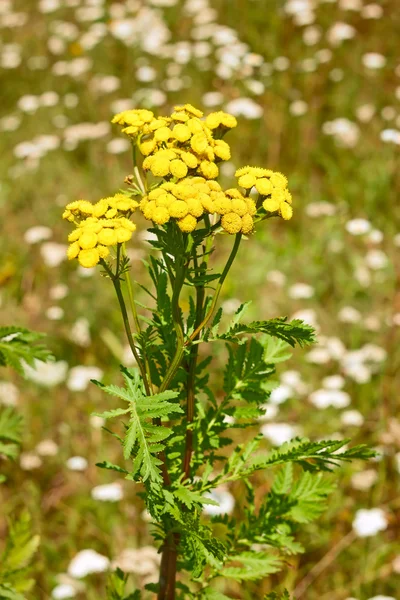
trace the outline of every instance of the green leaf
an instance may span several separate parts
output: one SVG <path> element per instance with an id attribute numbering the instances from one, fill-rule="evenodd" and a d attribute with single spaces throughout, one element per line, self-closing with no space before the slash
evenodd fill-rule
<path id="1" fill-rule="evenodd" d="M 3 554 L 0 559 L 0 581 L 12 591 L 20 592 L 29 591 L 35 582 L 27 577 L 29 565 L 39 545 L 39 535 L 32 535 L 30 515 L 25 512 L 14 522 L 9 521 L 9 533 Z"/>
<path id="2" fill-rule="evenodd" d="M 100 463 L 96 463 L 96 466 L 100 468 L 117 471 L 118 472 L 126 474 L 130 474 L 128 473 L 130 472 L 108 461 L 104 461 Z"/>
<path id="3" fill-rule="evenodd" d="M 245 334 L 249 334 L 264 333 L 277 338 L 281 339 L 294 347 L 297 342 L 301 346 L 313 343 L 315 341 L 314 330 L 311 326 L 298 319 L 287 322 L 287 317 L 282 317 L 264 321 L 255 321 L 246 325 L 239 323 L 228 329 L 226 333 L 218 336 L 217 339 L 223 339 L 229 341 L 238 341 L 238 336 Z"/>
<path id="4" fill-rule="evenodd" d="M 289 349 L 289 344 L 285 341 L 281 339 L 273 337 L 269 335 L 265 335 L 260 340 L 264 348 L 264 361 L 268 364 L 277 364 L 285 361 L 291 358 L 292 354 Z"/>
<path id="5" fill-rule="evenodd" d="M 172 429 L 160 425 L 154 426 L 151 419 L 158 418 L 170 418 L 171 413 L 182 413 L 183 411 L 177 403 L 169 402 L 178 396 L 179 392 L 168 391 L 150 396 L 145 396 L 142 381 L 137 371 L 121 367 L 125 383 L 124 388 L 113 385 L 106 386 L 99 382 L 95 383 L 106 392 L 129 403 L 128 409 L 118 409 L 104 413 L 100 416 L 108 415 L 112 417 L 129 413 L 130 419 L 123 442 L 124 458 L 128 459 L 134 454 L 133 469 L 130 477 L 140 476 L 144 482 L 148 480 L 161 483 L 162 479 L 159 467 L 162 463 L 157 456 L 164 448 L 162 442 L 172 434 Z"/>
<path id="6" fill-rule="evenodd" d="M 0 583 L 0 600 L 26 600 L 25 596 L 24 596 L 18 592 L 11 586 L 6 583 L 7 584 Z"/>
<path id="7" fill-rule="evenodd" d="M 13 408 L 9 407 L 0 408 L 0 454 L 4 455 L 7 458 L 14 459 L 18 456 L 19 446 L 22 440 L 23 419 Z"/>
<path id="8" fill-rule="evenodd" d="M 272 592 L 266 595 L 263 600 L 290 600 L 289 592 L 286 590 L 284 590 L 283 593 Z"/>
<path id="9" fill-rule="evenodd" d="M 311 441 L 307 438 L 296 438 L 288 442 L 284 443 L 282 446 L 266 455 L 259 455 L 252 458 L 251 462 L 247 465 L 248 469 L 246 475 L 254 471 L 289 462 L 295 462 L 299 464 L 306 470 L 314 472 L 319 471 L 329 471 L 342 462 L 346 462 L 356 459 L 360 459 L 364 460 L 374 456 L 376 452 L 369 450 L 366 445 L 361 445 L 339 452 L 350 440 L 333 440 Z"/>
<path id="10" fill-rule="evenodd" d="M 118 408 L 113 410 L 102 412 L 104 413 L 97 413 L 99 412 L 92 413 L 93 416 L 97 416 L 106 419 L 112 418 L 129 413 L 130 409 L 129 408 L 125 409 Z"/>
<path id="11" fill-rule="evenodd" d="M 232 598 L 227 596 L 224 594 L 212 588 L 208 587 L 204 589 L 203 589 L 201 593 L 200 598 L 202 600 L 232 600 Z"/>
<path id="12" fill-rule="evenodd" d="M 262 579 L 273 573 L 278 572 L 282 567 L 282 563 L 281 559 L 273 555 L 260 552 L 242 552 L 244 553 L 229 557 L 229 563 L 240 563 L 240 566 L 224 567 L 221 572 L 221 576 L 233 579 L 240 582 L 245 581 Z"/>
<path id="13" fill-rule="evenodd" d="M 201 495 L 201 493 L 191 490 L 187 487 L 182 485 L 174 490 L 174 495 L 178 500 L 186 505 L 188 509 L 191 509 L 193 505 L 214 505 L 218 506 L 218 502 L 210 498 Z"/>
<path id="14" fill-rule="evenodd" d="M 10 366 L 16 370 L 20 375 L 25 376 L 24 364 L 34 366 L 35 360 L 46 361 L 54 360 L 53 354 L 43 345 L 38 343 L 44 336 L 44 334 L 33 332 L 24 328 L 12 326 L 0 327 L 0 366 Z"/>

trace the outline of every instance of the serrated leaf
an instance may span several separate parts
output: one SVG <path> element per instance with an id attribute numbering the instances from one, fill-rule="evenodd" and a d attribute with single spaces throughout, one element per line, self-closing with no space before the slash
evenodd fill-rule
<path id="1" fill-rule="evenodd" d="M 168 391 L 150 396 L 145 396 L 142 381 L 137 371 L 121 367 L 126 387 L 122 388 L 114 385 L 107 386 L 96 382 L 104 391 L 129 403 L 128 409 L 118 409 L 104 413 L 111 417 L 129 413 L 130 418 L 123 441 L 123 454 L 125 459 L 129 459 L 134 453 L 133 469 L 130 475 L 134 477 L 140 475 L 144 481 L 149 480 L 160 483 L 162 479 L 159 467 L 161 462 L 157 455 L 164 449 L 164 445 L 160 443 L 169 437 L 172 433 L 172 429 L 158 425 L 154 425 L 151 419 L 158 418 L 169 418 L 172 413 L 181 413 L 182 409 L 179 404 L 170 402 L 178 396 L 179 392 Z"/>
<path id="2" fill-rule="evenodd" d="M 290 322 L 287 321 L 287 317 L 282 317 L 264 321 L 255 321 L 247 324 L 238 323 L 232 327 L 225 333 L 217 336 L 217 339 L 222 339 L 232 341 L 238 341 L 239 337 L 244 334 L 251 334 L 264 333 L 281 339 L 294 347 L 297 343 L 301 346 L 313 343 L 315 341 L 313 328 L 299 319 L 295 319 Z"/>
<path id="3" fill-rule="evenodd" d="M 224 567 L 221 572 L 221 576 L 233 579 L 240 582 L 245 581 L 252 581 L 262 579 L 273 573 L 278 572 L 282 567 L 282 560 L 276 556 L 260 552 L 245 552 L 243 553 L 229 557 L 229 562 L 240 563 L 240 566 Z"/>
<path id="4" fill-rule="evenodd" d="M 31 331 L 25 328 L 14 326 L 0 327 L 0 366 L 5 366 L 7 365 L 15 369 L 20 375 L 25 376 L 24 365 L 34 366 L 34 360 L 47 361 L 54 360 L 54 357 L 46 347 L 38 342 L 44 337 L 44 334 Z"/>
<path id="5" fill-rule="evenodd" d="M 104 462 L 96 463 L 97 468 L 98 467 L 104 469 L 118 471 L 116 472 L 127 474 L 130 472 L 126 470 L 117 465 L 114 464 L 108 461 L 102 461 Z"/>
<path id="6" fill-rule="evenodd" d="M 14 459 L 18 456 L 19 448 L 22 438 L 23 418 L 11 407 L 2 407 L 0 410 L 0 454 L 1 454 L 10 459 Z"/>

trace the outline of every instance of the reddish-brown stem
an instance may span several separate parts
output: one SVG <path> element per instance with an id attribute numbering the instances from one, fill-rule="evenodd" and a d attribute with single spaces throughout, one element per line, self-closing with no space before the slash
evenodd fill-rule
<path id="1" fill-rule="evenodd" d="M 177 567 L 177 547 L 179 543 L 179 535 L 176 533 L 170 533 L 167 537 L 163 548 L 160 572 L 160 588 L 157 596 L 158 600 L 175 600 L 176 577 Z"/>

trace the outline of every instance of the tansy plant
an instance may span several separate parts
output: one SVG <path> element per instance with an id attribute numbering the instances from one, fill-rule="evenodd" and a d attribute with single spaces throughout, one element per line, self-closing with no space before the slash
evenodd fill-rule
<path id="1" fill-rule="evenodd" d="M 99 416 L 116 421 L 112 434 L 122 442 L 123 458 L 118 466 L 105 460 L 97 466 L 114 470 L 136 484 L 151 516 L 154 536 L 162 554 L 159 581 L 127 595 L 124 574 L 119 570 L 110 576 L 108 598 L 209 599 L 220 600 L 248 596 L 256 582 L 286 567 L 292 555 L 303 550 L 293 536 L 299 525 L 320 516 L 333 485 L 321 475 L 339 462 L 369 455 L 365 448 L 344 449 L 346 441 L 311 441 L 299 438 L 272 451 L 264 450 L 261 436 L 255 433 L 270 393 L 276 364 L 290 357 L 288 346 L 311 344 L 314 330 L 301 321 L 283 318 L 245 323 L 241 321 L 247 305 L 241 305 L 230 324 L 221 331 L 222 308 L 217 309 L 219 294 L 245 235 L 249 240 L 255 229 L 270 217 L 292 218 L 292 199 L 285 176 L 269 169 L 247 166 L 236 171 L 237 186 L 224 190 L 217 181 L 220 161 L 230 160 L 231 152 L 224 135 L 238 124 L 233 116 L 220 111 L 203 118 L 202 112 L 190 105 L 177 106 L 169 117 L 154 115 L 150 110 L 127 110 L 112 119 L 131 140 L 133 151 L 133 174 L 126 177 L 127 189 L 93 203 L 83 199 L 68 204 L 63 216 L 76 226 L 69 237 L 68 257 L 89 268 L 98 265 L 115 288 L 125 331 L 137 368 L 121 368 L 125 386 L 95 384 L 114 397 L 113 406 Z M 139 210 L 150 223 L 152 252 L 145 262 L 151 281 L 150 289 L 131 281 L 131 265 L 125 248 L 135 231 L 134 216 Z M 211 491 L 234 483 L 243 501 L 236 518 L 221 513 Z M 225 343 L 227 355 L 222 394 L 210 373 L 211 349 L 220 341 Z M 221 272 L 211 270 L 212 254 L 222 235 L 232 236 L 232 250 Z M 255 502 L 257 472 L 276 467 L 276 477 L 267 494 Z M 147 293 L 148 305 L 139 304 L 134 297 L 137 284 Z M 213 519 L 204 513 L 204 505 L 215 505 Z M 181 297 L 187 299 L 188 311 L 182 308 Z"/>

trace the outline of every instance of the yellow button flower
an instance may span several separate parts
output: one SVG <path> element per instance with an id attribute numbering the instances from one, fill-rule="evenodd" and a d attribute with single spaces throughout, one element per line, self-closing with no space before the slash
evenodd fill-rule
<path id="1" fill-rule="evenodd" d="M 169 207 L 169 212 L 170 216 L 176 218 L 180 219 L 184 217 L 188 214 L 189 211 L 188 206 L 186 202 L 181 200 L 177 200 L 173 202 L 172 202 L 170 206 Z"/>
<path id="2" fill-rule="evenodd" d="M 79 253 L 78 260 L 81 265 L 86 268 L 91 268 L 97 265 L 100 259 L 99 253 L 97 249 L 84 249 Z"/>
<path id="3" fill-rule="evenodd" d="M 196 228 L 197 224 L 197 220 L 194 216 L 190 215 L 188 215 L 183 218 L 177 221 L 178 226 L 180 230 L 187 233 L 191 232 Z"/>
<path id="4" fill-rule="evenodd" d="M 242 218 L 238 215 L 232 212 L 226 214 L 222 216 L 221 221 L 221 225 L 225 231 L 231 234 L 235 234 L 240 232 L 242 228 Z"/>

